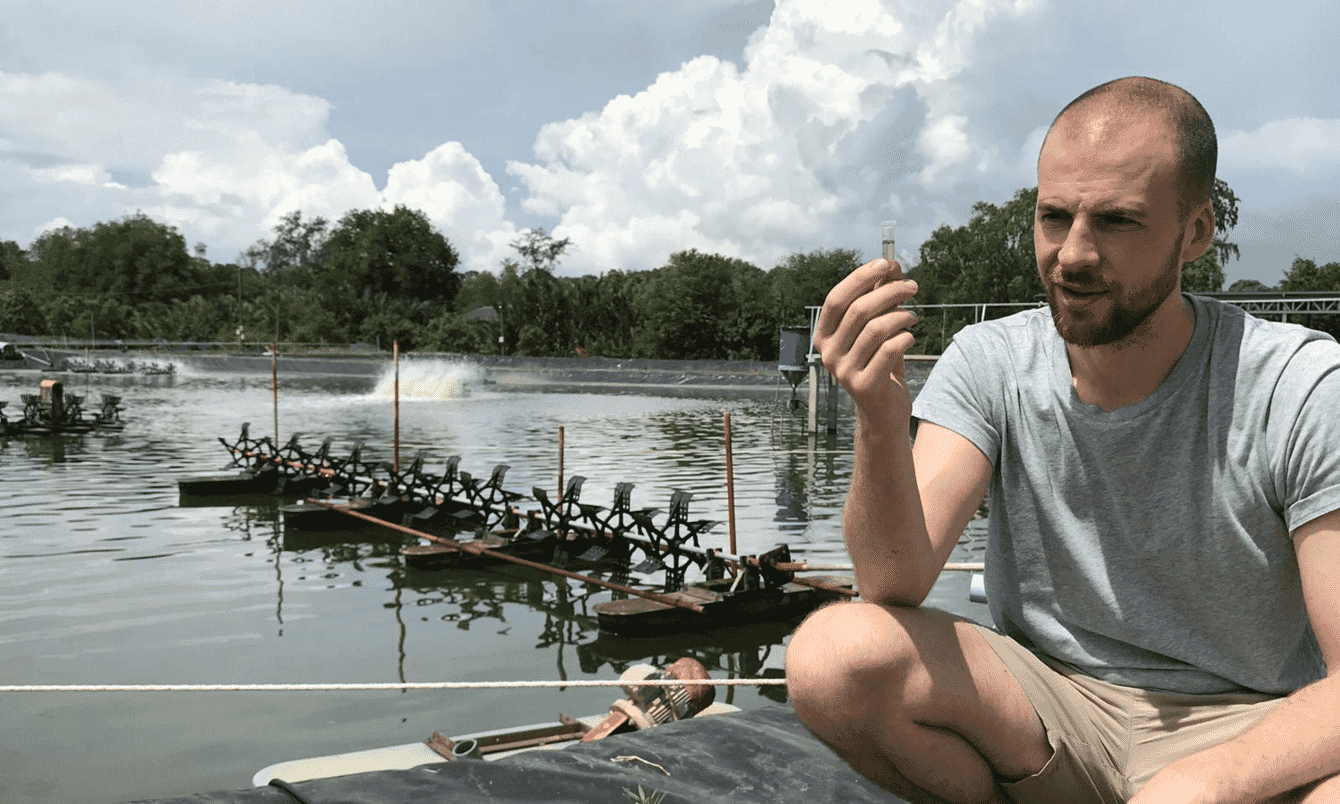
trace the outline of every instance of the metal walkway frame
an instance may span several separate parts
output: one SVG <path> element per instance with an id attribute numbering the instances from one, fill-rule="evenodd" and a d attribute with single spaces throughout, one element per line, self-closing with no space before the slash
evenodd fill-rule
<path id="1" fill-rule="evenodd" d="M 1256 316 L 1279 316 L 1280 320 L 1287 323 L 1291 316 L 1322 315 L 1340 314 L 1340 291 L 1300 292 L 1264 291 L 1247 293 L 1228 292 L 1200 293 L 1192 294 L 1219 300 L 1239 307 Z M 987 311 L 998 308 L 1021 310 L 1046 306 L 1045 300 L 1039 299 L 1033 302 L 999 303 L 908 304 L 908 308 L 919 312 L 936 310 L 965 309 L 970 308 L 974 311 L 973 322 L 979 323 L 987 319 Z"/>

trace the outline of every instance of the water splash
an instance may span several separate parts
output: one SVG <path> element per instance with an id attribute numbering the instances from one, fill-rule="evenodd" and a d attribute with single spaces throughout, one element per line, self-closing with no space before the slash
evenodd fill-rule
<path id="1" fill-rule="evenodd" d="M 435 400 L 459 398 L 468 396 L 472 385 L 478 385 L 484 378 L 484 370 L 478 365 L 463 361 L 437 358 L 433 359 L 402 359 L 399 371 L 400 399 L 414 399 Z M 394 394 L 395 368 L 389 364 L 381 373 L 370 396 L 391 399 Z"/>

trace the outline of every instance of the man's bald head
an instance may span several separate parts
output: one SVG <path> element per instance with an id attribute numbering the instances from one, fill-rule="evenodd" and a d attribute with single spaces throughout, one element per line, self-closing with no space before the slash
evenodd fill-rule
<path id="1" fill-rule="evenodd" d="M 1188 92 L 1172 84 L 1146 77 L 1127 77 L 1108 82 L 1087 91 L 1068 104 L 1053 121 L 1049 134 L 1059 126 L 1077 125 L 1093 129 L 1096 136 L 1100 136 L 1105 128 L 1136 123 L 1155 115 L 1163 120 L 1178 157 L 1182 180 L 1178 190 L 1180 211 L 1184 217 L 1197 205 L 1212 198 L 1217 161 L 1217 140 L 1212 121 L 1202 105 Z"/>

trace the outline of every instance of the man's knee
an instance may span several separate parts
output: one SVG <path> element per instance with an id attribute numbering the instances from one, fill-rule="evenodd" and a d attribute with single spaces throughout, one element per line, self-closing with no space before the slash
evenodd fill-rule
<path id="1" fill-rule="evenodd" d="M 810 729 L 819 733 L 838 723 L 845 729 L 860 728 L 858 724 L 879 710 L 898 705 L 899 694 L 916 662 L 916 650 L 902 623 L 903 617 L 917 617 L 918 609 L 891 609 L 864 603 L 847 602 L 828 606 L 815 612 L 799 626 L 788 644 L 786 665 L 788 692 L 798 714 Z"/>

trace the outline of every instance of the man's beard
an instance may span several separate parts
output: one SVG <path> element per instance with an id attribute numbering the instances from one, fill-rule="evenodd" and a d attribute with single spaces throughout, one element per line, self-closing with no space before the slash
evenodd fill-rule
<path id="1" fill-rule="evenodd" d="M 1163 269 L 1152 282 L 1120 297 L 1111 295 L 1112 306 L 1105 316 L 1097 315 L 1092 306 L 1082 307 L 1077 316 L 1074 310 L 1065 311 L 1058 300 L 1060 290 L 1056 282 L 1048 290 L 1047 298 L 1055 326 L 1062 339 L 1070 344 L 1083 347 L 1108 345 L 1127 338 L 1161 306 L 1177 287 L 1181 269 L 1180 259 L 1184 234 L 1180 236 Z M 1061 278 L 1079 286 L 1091 286 L 1089 274 L 1081 273 L 1067 276 Z"/>

